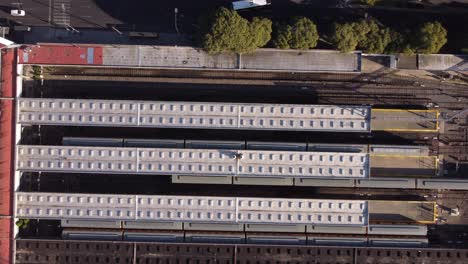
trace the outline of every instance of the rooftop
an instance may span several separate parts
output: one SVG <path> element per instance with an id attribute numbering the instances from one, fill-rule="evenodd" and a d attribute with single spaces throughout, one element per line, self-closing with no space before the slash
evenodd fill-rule
<path id="1" fill-rule="evenodd" d="M 367 224 L 367 201 L 298 199 L 226 197 L 159 196 L 137 195 L 72 194 L 58 193 L 50 193 L 16 192 L 16 216 L 20 218 L 61 219 L 77 219 L 157 221 L 175 221 L 230 223 L 294 224 L 298 223 L 317 224 L 361 225 Z"/>
<path id="2" fill-rule="evenodd" d="M 369 176 L 369 156 L 364 153 L 312 152 L 290 151 L 273 151 L 206 149 L 138 148 L 88 147 L 64 146 L 30 146 L 22 145 L 17 147 L 18 151 L 17 162 L 17 169 L 21 171 L 34 171 L 96 173 L 116 173 L 166 175 L 243 176 L 291 176 L 314 177 L 352 177 L 364 178 Z"/>
<path id="3" fill-rule="evenodd" d="M 249 104 L 227 103 L 192 102 L 131 101 L 68 99 L 40 99 L 20 98 L 19 105 L 18 123 L 23 124 L 98 126 L 151 127 L 168 128 L 199 128 L 222 129 L 281 130 L 331 131 L 369 132 L 370 107 L 360 106 L 303 105 L 269 104 Z"/>

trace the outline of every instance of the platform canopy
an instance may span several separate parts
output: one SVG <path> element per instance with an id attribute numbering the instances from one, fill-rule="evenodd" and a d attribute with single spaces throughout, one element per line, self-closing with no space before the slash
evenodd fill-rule
<path id="1" fill-rule="evenodd" d="M 187 222 L 246 223 L 283 224 L 310 224 L 365 225 L 368 221 L 368 206 L 366 201 L 299 199 L 228 197 L 169 196 L 128 195 L 86 194 L 54 193 L 16 192 L 16 217 L 31 219 L 84 219 L 107 220 L 158 221 Z"/>
<path id="2" fill-rule="evenodd" d="M 308 105 L 219 103 L 205 102 L 179 102 L 104 100 L 28 98 L 19 98 L 18 103 L 18 123 L 24 125 L 49 125 L 84 126 L 135 127 L 172 128 L 236 129 L 243 130 L 276 130 L 299 131 L 325 131 L 348 132 L 370 132 L 370 107 L 362 106 Z"/>
<path id="3" fill-rule="evenodd" d="M 369 177 L 369 155 L 365 153 L 311 152 L 297 151 L 240 150 L 210 149 L 145 148 L 90 147 L 72 146 L 42 146 L 20 145 L 17 149 L 17 170 L 22 171 L 51 172 L 84 173 L 129 174 L 215 176 L 273 176 L 333 178 L 364 178 Z"/>

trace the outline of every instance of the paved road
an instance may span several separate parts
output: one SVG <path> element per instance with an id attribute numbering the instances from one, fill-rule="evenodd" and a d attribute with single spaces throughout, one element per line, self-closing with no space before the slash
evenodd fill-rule
<path id="1" fill-rule="evenodd" d="M 136 30 L 144 30 L 149 29 L 164 32 L 175 32 L 174 21 L 174 8 L 178 8 L 179 13 L 178 17 L 179 23 L 190 26 L 191 24 L 195 23 L 199 15 L 216 8 L 220 6 L 230 6 L 231 0 L 206 0 L 202 1 L 182 0 L 159 1 L 97 0 L 30 0 L 14 1 L 0 0 L 0 17 L 8 18 L 19 24 L 34 26 L 46 26 L 55 25 L 64 26 L 64 24 L 68 24 L 76 28 L 109 28 L 108 25 L 117 25 L 124 24 L 128 28 L 137 27 Z M 9 13 L 12 8 L 23 8 L 26 12 L 26 16 L 22 17 L 13 17 Z"/>
<path id="2" fill-rule="evenodd" d="M 107 27 L 107 24 L 118 24 L 119 20 L 112 17 L 112 14 L 109 14 L 100 8 L 96 2 L 91 0 L 30 0 L 14 1 L 0 0 L 0 17 L 4 17 L 13 20 L 15 23 L 33 26 L 48 26 L 65 22 L 69 22 L 69 24 L 75 27 L 91 27 L 96 28 Z M 27 14 L 23 17 L 14 17 L 9 14 L 10 10 L 14 8 L 20 8 L 25 10 Z"/>
<path id="3" fill-rule="evenodd" d="M 14 24 L 21 24 L 33 26 L 45 26 L 56 25 L 60 28 L 64 28 L 68 24 L 76 28 L 109 29 L 111 24 L 123 31 L 135 30 L 140 31 L 150 31 L 170 33 L 176 33 L 174 8 L 178 8 L 177 22 L 180 33 L 190 35 L 197 30 L 197 22 L 200 16 L 205 16 L 215 9 L 221 6 L 230 6 L 232 0 L 205 0 L 201 1 L 185 0 L 158 1 L 102 0 L 28 0 L 16 1 L 0 0 L 0 18 L 6 18 L 12 20 Z M 395 10 L 391 11 L 376 9 L 365 10 L 360 8 L 336 8 L 340 0 L 327 1 L 309 0 L 306 5 L 295 4 L 296 0 L 274 0 L 271 6 L 254 10 L 244 10 L 240 13 L 245 17 L 262 16 L 271 18 L 279 22 L 287 22 L 294 16 L 307 16 L 317 23 L 319 32 L 324 33 L 328 31 L 333 23 L 337 22 L 361 19 L 367 14 L 378 19 L 385 24 L 402 31 L 416 26 L 425 21 L 441 20 L 448 29 L 449 33 L 449 41 L 444 47 L 443 52 L 458 51 L 464 44 L 458 36 L 465 34 L 464 27 L 459 26 L 468 24 L 468 17 L 463 14 L 445 14 L 429 13 L 419 10 Z M 22 7 L 26 12 L 26 17 L 12 17 L 9 13 L 12 8 Z M 50 42 L 62 42 L 51 34 Z M 319 43 L 319 48 L 330 48 L 326 43 Z M 91 41 L 98 44 L 100 41 Z"/>

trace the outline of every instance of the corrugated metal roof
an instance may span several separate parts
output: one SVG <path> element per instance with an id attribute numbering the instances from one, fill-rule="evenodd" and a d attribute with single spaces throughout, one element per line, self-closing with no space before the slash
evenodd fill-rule
<path id="1" fill-rule="evenodd" d="M 370 107 L 357 106 L 303 105 L 215 103 L 205 102 L 168 102 L 97 100 L 73 99 L 42 99 L 20 98 L 19 103 L 18 123 L 23 124 L 99 126 L 183 128 L 236 129 L 269 130 L 337 131 L 364 132 L 370 132 Z"/>
<path id="2" fill-rule="evenodd" d="M 364 225 L 368 223 L 367 205 L 365 201 L 298 199 L 252 198 L 172 196 L 122 195 L 50 193 L 36 193 L 16 192 L 16 216 L 27 218 L 58 219 L 86 219 L 156 221 L 191 222 L 242 223 L 291 224 L 299 223 L 337 225 Z"/>
<path id="3" fill-rule="evenodd" d="M 23 145 L 17 147 L 17 169 L 21 171 L 50 171 L 90 173 L 125 173 L 163 175 L 192 175 L 215 176 L 235 175 L 240 176 L 291 176 L 314 177 L 364 178 L 369 176 L 369 154 L 357 153 L 315 152 L 235 150 L 146 148 L 81 147 L 73 146 L 33 146 Z"/>

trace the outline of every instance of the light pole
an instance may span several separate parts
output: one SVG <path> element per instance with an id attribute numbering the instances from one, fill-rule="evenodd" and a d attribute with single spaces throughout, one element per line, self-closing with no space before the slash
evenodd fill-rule
<path id="1" fill-rule="evenodd" d="M 178 8 L 174 8 L 174 19 L 175 29 L 177 33 L 178 35 L 179 33 L 178 27 L 177 23 L 177 20 Z"/>

